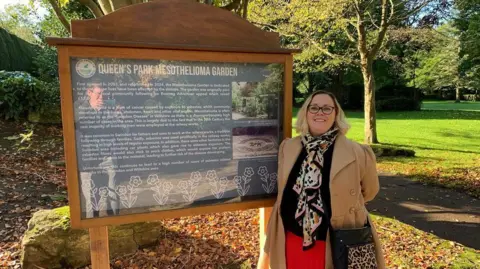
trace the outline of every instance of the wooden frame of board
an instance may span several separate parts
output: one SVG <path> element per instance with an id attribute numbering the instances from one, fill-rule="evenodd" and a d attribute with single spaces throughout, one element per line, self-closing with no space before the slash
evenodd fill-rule
<path id="1" fill-rule="evenodd" d="M 279 34 L 264 31 L 231 12 L 199 3 L 194 0 L 159 0 L 125 7 L 103 17 L 91 20 L 72 21 L 71 26 L 72 38 L 47 38 L 47 43 L 58 48 L 59 69 L 63 128 L 69 200 L 72 228 L 89 228 L 92 264 L 93 268 L 109 268 L 108 226 L 143 221 L 155 221 L 160 219 L 218 212 L 260 208 L 260 244 L 263 245 L 267 224 L 275 198 L 264 199 L 165 211 L 113 216 L 90 219 L 81 219 L 81 211 L 75 136 L 74 113 L 72 93 L 70 57 L 99 57 L 133 59 L 152 59 L 163 60 L 225 62 L 238 63 L 280 63 L 284 65 L 283 118 L 283 138 L 291 137 L 293 69 L 293 54 L 300 50 L 281 48 Z"/>
<path id="2" fill-rule="evenodd" d="M 292 95 L 292 56 L 279 54 L 255 54 L 224 52 L 201 52 L 182 50 L 166 50 L 123 48 L 110 48 L 89 46 L 85 47 L 81 46 L 59 45 L 58 50 L 59 56 L 59 70 L 61 89 L 62 116 L 68 187 L 68 194 L 70 207 L 71 223 L 72 228 L 87 228 L 136 222 L 157 220 L 167 218 L 174 218 L 191 215 L 203 214 L 226 211 L 243 210 L 256 208 L 271 207 L 276 199 L 265 199 L 252 201 L 240 202 L 165 211 L 160 211 L 127 215 L 121 215 L 90 219 L 81 219 L 80 204 L 80 196 L 77 165 L 77 160 L 75 136 L 73 100 L 72 95 L 70 57 L 94 57 L 148 59 L 223 62 L 276 63 L 284 64 L 284 95 L 283 128 L 284 137 L 291 137 Z"/>

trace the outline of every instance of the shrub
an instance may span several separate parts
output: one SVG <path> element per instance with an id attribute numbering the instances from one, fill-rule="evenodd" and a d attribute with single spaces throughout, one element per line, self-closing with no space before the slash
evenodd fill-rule
<path id="1" fill-rule="evenodd" d="M 418 108 L 418 104 L 415 100 L 404 97 L 395 97 L 391 98 L 382 100 L 377 100 L 376 103 L 376 109 L 379 111 L 404 111 L 417 110 Z"/>
<path id="2" fill-rule="evenodd" d="M 39 51 L 38 55 L 33 59 L 34 69 L 35 67 L 34 75 L 43 81 L 49 82 L 53 82 L 58 81 L 58 65 L 57 50 L 54 48 L 46 47 Z"/>
<path id="3" fill-rule="evenodd" d="M 26 72 L 14 71 L 15 72 L 0 71 L 0 116 L 1 116 L 7 119 L 18 119 L 26 116 L 28 112 L 43 112 L 46 108 L 54 106 L 59 106 L 59 99 L 58 82 L 46 83 L 35 78 Z"/>
<path id="4" fill-rule="evenodd" d="M 400 156 L 407 157 L 414 157 L 415 155 L 415 151 L 413 150 L 398 147 L 392 146 L 374 144 L 372 145 L 370 145 L 370 146 L 374 152 L 377 157 L 384 157 L 389 156 L 396 157 Z"/>

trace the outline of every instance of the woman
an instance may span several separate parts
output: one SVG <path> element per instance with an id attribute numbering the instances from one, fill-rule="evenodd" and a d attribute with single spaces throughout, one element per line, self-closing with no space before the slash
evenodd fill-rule
<path id="1" fill-rule="evenodd" d="M 272 211 L 267 231 L 266 239 L 258 264 L 258 269 L 333 269 L 332 254 L 330 242 L 330 224 L 333 229 L 347 229 L 364 227 L 367 222 L 368 214 L 364 203 L 373 199 L 379 190 L 375 156 L 370 147 L 361 145 L 348 139 L 345 135 L 350 127 L 346 121 L 344 113 L 334 95 L 324 91 L 317 91 L 307 98 L 297 115 L 296 129 L 300 136 L 285 140 L 280 144 L 278 170 L 278 190 L 277 201 Z M 372 223 L 370 222 L 375 244 L 375 255 L 378 268 L 385 268 L 381 246 Z"/>

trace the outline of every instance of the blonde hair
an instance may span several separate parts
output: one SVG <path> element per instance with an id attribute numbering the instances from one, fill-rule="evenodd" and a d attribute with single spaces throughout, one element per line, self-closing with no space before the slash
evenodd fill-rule
<path id="1" fill-rule="evenodd" d="M 296 129 L 297 133 L 304 135 L 309 132 L 309 128 L 306 116 L 308 112 L 308 107 L 313 99 L 316 95 L 325 94 L 331 97 L 335 104 L 335 108 L 336 116 L 334 124 L 339 130 L 341 134 L 346 134 L 350 128 L 350 124 L 346 120 L 345 114 L 340 105 L 334 94 L 330 92 L 321 90 L 319 91 L 314 91 L 311 95 L 307 97 L 302 106 L 299 110 L 297 114 Z"/>

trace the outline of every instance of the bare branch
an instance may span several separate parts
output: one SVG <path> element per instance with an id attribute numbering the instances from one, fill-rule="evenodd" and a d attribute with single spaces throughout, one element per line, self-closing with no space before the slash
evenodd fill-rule
<path id="1" fill-rule="evenodd" d="M 387 18 L 387 9 L 388 3 L 387 5 L 387 0 L 382 0 L 382 6 L 381 11 L 382 9 L 381 18 L 381 23 L 380 28 L 375 45 L 372 48 L 368 54 L 369 60 L 373 60 L 378 52 L 384 40 L 389 24 L 389 22 Z M 390 15 L 394 10 L 394 6 L 390 6 L 391 10 Z"/>
<path id="2" fill-rule="evenodd" d="M 351 42 L 356 43 L 356 40 L 353 36 L 349 31 L 348 28 L 344 28 L 344 31 L 348 38 Z"/>
<path id="3" fill-rule="evenodd" d="M 390 1 L 391 9 L 390 15 L 388 21 L 388 23 L 389 25 L 395 13 L 395 8 L 394 8 L 395 6 L 393 0 L 388 0 Z"/>
<path id="4" fill-rule="evenodd" d="M 232 0 L 232 2 L 225 6 L 224 6 L 220 8 L 228 10 L 230 11 L 238 9 L 239 5 L 240 7 L 241 0 Z"/>
<path id="5" fill-rule="evenodd" d="M 70 24 L 62 12 L 56 0 L 48 0 L 57 16 L 68 33 L 71 33 Z"/>
<path id="6" fill-rule="evenodd" d="M 402 16 L 395 17 L 395 19 L 396 21 L 400 21 L 406 19 L 414 14 L 418 13 L 419 12 L 428 5 L 431 0 L 426 0 L 421 4 L 414 8 L 410 11 L 406 13 Z M 392 17 L 391 20 L 393 20 L 393 14 L 390 16 Z M 393 10 L 392 13 L 394 13 Z"/>
<path id="7" fill-rule="evenodd" d="M 104 15 L 104 14 L 100 8 L 98 6 L 93 0 L 79 0 L 79 2 L 88 8 L 92 13 L 95 17 L 96 18 L 98 18 Z"/>
<path id="8" fill-rule="evenodd" d="M 354 5 L 355 11 L 358 13 L 356 14 L 360 14 L 361 13 L 358 1 L 356 0 L 354 1 Z"/>
<path id="9" fill-rule="evenodd" d="M 278 27 L 274 25 L 270 24 L 260 23 L 261 22 L 250 21 L 250 23 L 254 24 L 259 26 L 268 27 L 272 29 L 278 29 Z"/>
<path id="10" fill-rule="evenodd" d="M 370 12 L 367 12 L 367 14 L 370 18 L 372 24 L 378 29 L 380 28 L 375 22 L 373 18 L 372 17 Z"/>

